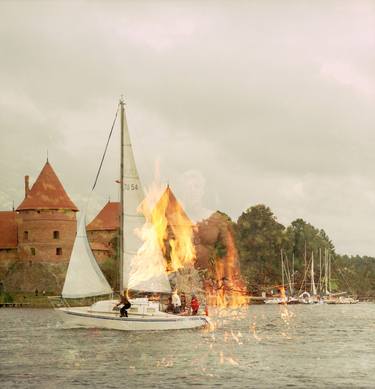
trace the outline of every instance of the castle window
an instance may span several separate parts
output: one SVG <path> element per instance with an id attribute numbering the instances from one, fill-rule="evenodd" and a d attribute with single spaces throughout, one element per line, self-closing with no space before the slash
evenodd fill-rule
<path id="1" fill-rule="evenodd" d="M 56 248 L 56 255 L 62 255 L 62 248 Z"/>
<path id="2" fill-rule="evenodd" d="M 53 239 L 59 239 L 60 238 L 60 234 L 59 231 L 53 231 Z"/>
<path id="3" fill-rule="evenodd" d="M 36 255 L 36 251 L 35 248 L 31 247 L 30 250 L 32 256 L 35 256 Z"/>
<path id="4" fill-rule="evenodd" d="M 29 235 L 28 231 L 24 231 L 23 236 L 24 240 L 27 241 L 29 237 Z"/>

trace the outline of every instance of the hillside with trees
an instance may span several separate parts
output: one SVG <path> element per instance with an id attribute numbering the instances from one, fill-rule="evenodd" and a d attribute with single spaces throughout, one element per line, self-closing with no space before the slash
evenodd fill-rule
<path id="1" fill-rule="evenodd" d="M 237 223 L 232 222 L 241 266 L 241 272 L 249 290 L 253 295 L 281 284 L 281 263 L 280 256 L 282 251 L 290 266 L 294 261 L 294 278 L 297 291 L 303 280 L 306 266 L 313 255 L 315 259 L 315 274 L 319 273 L 322 254 L 329 253 L 331 260 L 331 288 L 333 292 L 345 291 L 363 298 L 375 297 L 375 258 L 369 257 L 350 256 L 337 254 L 333 243 L 325 231 L 316 227 L 301 219 L 297 219 L 288 226 L 280 224 L 270 208 L 264 205 L 255 205 L 246 210 L 238 219 Z"/>

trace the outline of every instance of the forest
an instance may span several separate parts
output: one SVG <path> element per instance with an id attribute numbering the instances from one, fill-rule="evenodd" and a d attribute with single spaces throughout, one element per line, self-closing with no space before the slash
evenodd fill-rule
<path id="1" fill-rule="evenodd" d="M 355 256 L 341 255 L 336 253 L 334 244 L 324 230 L 316 227 L 301 219 L 296 219 L 290 225 L 285 226 L 278 222 L 276 217 L 269 207 L 261 204 L 253 206 L 244 211 L 236 222 L 231 221 L 235 237 L 241 268 L 241 273 L 249 291 L 254 294 L 258 294 L 262 290 L 271 289 L 281 284 L 282 280 L 281 257 L 282 252 L 284 267 L 287 261 L 289 271 L 293 268 L 293 276 L 296 291 L 304 280 L 306 264 L 311 264 L 311 259 L 314 255 L 316 282 L 319 282 L 318 277 L 324 270 L 324 257 L 329 255 L 331 264 L 330 273 L 330 286 L 331 292 L 346 292 L 364 299 L 375 298 L 375 258 Z"/>

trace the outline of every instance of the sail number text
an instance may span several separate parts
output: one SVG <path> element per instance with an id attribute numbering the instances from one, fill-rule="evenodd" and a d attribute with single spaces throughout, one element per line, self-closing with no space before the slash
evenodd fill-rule
<path id="1" fill-rule="evenodd" d="M 129 190 L 131 191 L 135 190 L 138 190 L 138 185 L 136 184 L 126 184 L 125 182 L 124 186 L 125 190 Z"/>

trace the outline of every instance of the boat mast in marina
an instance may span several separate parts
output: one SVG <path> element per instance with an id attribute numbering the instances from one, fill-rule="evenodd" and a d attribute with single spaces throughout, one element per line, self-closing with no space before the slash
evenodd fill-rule
<path id="1" fill-rule="evenodd" d="M 295 287 L 295 256 L 293 251 L 292 258 L 292 282 L 293 290 L 292 295 L 294 295 L 295 289 L 294 291 Z"/>
<path id="2" fill-rule="evenodd" d="M 315 277 L 314 272 L 314 254 L 312 250 L 311 259 L 311 292 L 314 297 L 317 294 L 315 282 L 314 277 Z"/>
<path id="3" fill-rule="evenodd" d="M 282 287 L 284 288 L 285 281 L 284 280 L 284 268 L 283 253 L 282 248 L 280 252 L 281 261 L 281 265 L 282 281 Z"/>
<path id="4" fill-rule="evenodd" d="M 321 248 L 319 248 L 319 293 L 321 296 L 322 292 L 322 255 Z"/>
<path id="5" fill-rule="evenodd" d="M 124 100 L 122 96 L 119 103 L 120 105 L 120 113 L 121 133 L 120 137 L 121 149 L 120 156 L 121 160 L 120 165 L 120 218 L 119 241 L 119 291 L 121 295 L 123 288 L 123 272 L 124 260 L 124 238 L 123 234 L 124 212 L 124 119 L 125 121 L 124 114 L 125 116 L 124 107 Z"/>
<path id="6" fill-rule="evenodd" d="M 329 294 L 328 283 L 328 251 L 329 250 L 325 249 L 324 260 L 325 278 L 324 276 L 325 286 L 325 294 L 327 295 Z"/>

